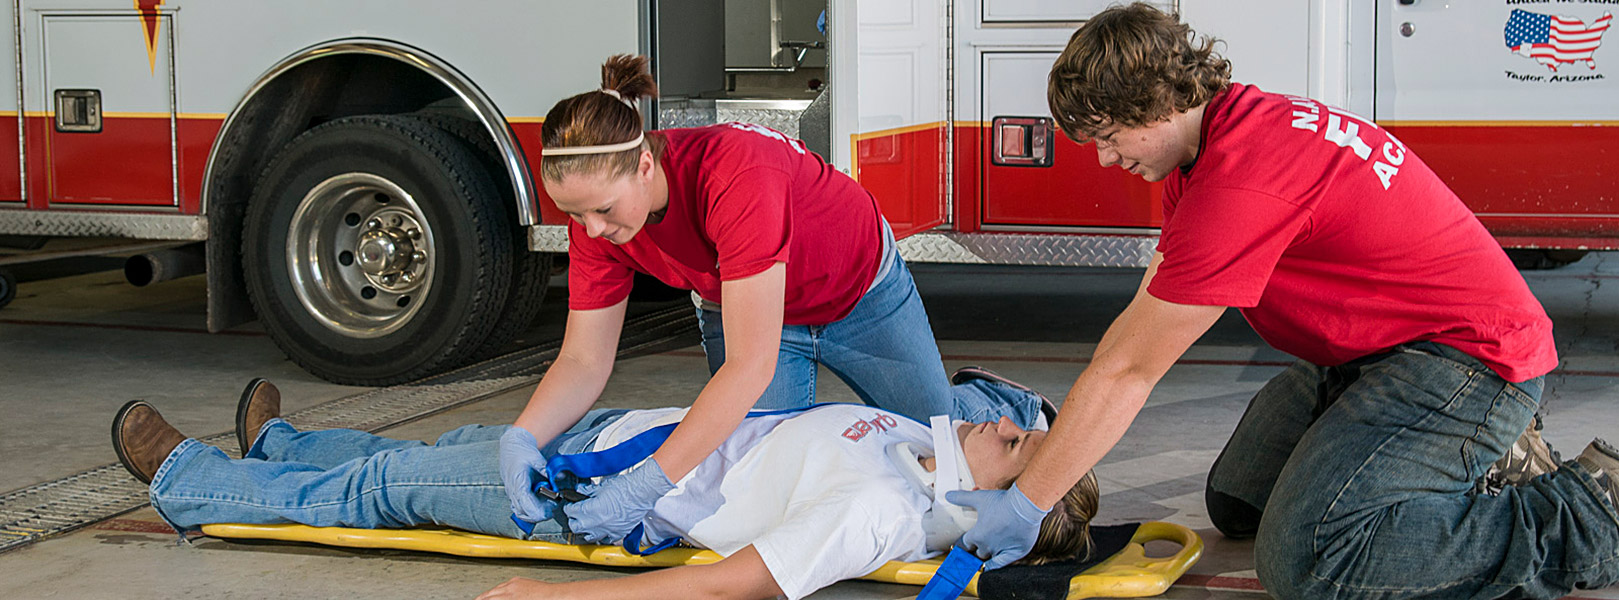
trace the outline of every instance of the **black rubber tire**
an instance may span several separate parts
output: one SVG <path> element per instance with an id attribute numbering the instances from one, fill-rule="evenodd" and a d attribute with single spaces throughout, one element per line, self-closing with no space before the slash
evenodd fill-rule
<path id="1" fill-rule="evenodd" d="M 474 360 L 489 358 L 501 352 L 509 342 L 532 325 L 541 310 L 552 270 L 552 254 L 529 250 L 526 235 L 514 235 L 513 274 L 507 294 L 507 303 L 483 347 L 474 355 Z M 514 192 L 496 146 L 481 123 L 443 112 L 421 111 L 410 115 L 452 134 L 475 152 L 500 193 L 501 203 L 514 227 L 519 223 Z"/>
<path id="2" fill-rule="evenodd" d="M 461 141 L 431 124 L 408 117 L 375 115 L 342 118 L 317 126 L 294 139 L 272 160 L 259 180 L 249 205 L 243 240 L 243 269 L 250 300 L 271 338 L 292 360 L 315 375 L 339 384 L 386 385 L 410 381 L 464 364 L 483 347 L 503 313 L 512 276 L 513 232 L 516 228 L 500 203 L 501 196 L 476 155 Z M 414 198 L 421 218 L 434 237 L 432 288 L 416 301 L 415 311 L 393 330 L 376 337 L 353 336 L 325 325 L 299 300 L 287 256 L 288 236 L 296 210 L 307 194 L 327 178 L 349 173 L 372 174 L 399 186 Z"/>
<path id="3" fill-rule="evenodd" d="M 0 308 L 3 308 L 11 302 L 16 296 L 18 282 L 16 277 L 8 271 L 4 270 L 0 270 Z"/>
<path id="4" fill-rule="evenodd" d="M 1509 257 L 1517 268 L 1521 270 L 1546 270 L 1559 268 L 1581 260 L 1589 252 L 1578 250 L 1535 249 L 1515 249 L 1505 249 Z"/>

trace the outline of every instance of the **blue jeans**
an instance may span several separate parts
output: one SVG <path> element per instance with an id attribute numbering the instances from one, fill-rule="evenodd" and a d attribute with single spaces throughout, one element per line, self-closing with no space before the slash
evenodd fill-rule
<path id="1" fill-rule="evenodd" d="M 176 447 L 159 468 L 150 487 L 151 504 L 179 532 L 214 523 L 277 524 L 284 523 L 357 528 L 400 528 L 435 525 L 512 538 L 526 537 L 511 520 L 511 510 L 498 469 L 498 439 L 509 426 L 468 425 L 443 434 L 432 447 L 418 441 L 393 440 L 358 431 L 342 429 L 301 432 L 279 418 L 266 423 L 245 459 L 233 460 L 218 449 L 189 438 Z M 588 451 L 601 430 L 627 410 L 592 410 L 578 423 L 541 449 L 547 456 Z M 537 524 L 529 539 L 575 543 L 559 510 L 555 519 Z"/>
<path id="2" fill-rule="evenodd" d="M 994 421 L 1005 415 L 1022 428 L 1032 427 L 1040 415 L 1040 400 L 1032 394 L 999 383 L 978 379 L 952 386 L 944 372 L 942 360 L 923 304 L 905 262 L 895 256 L 889 271 L 879 284 L 868 291 L 845 318 L 823 326 L 784 325 L 777 365 L 772 382 L 754 406 L 758 409 L 786 409 L 814 405 L 819 365 L 823 365 L 850 386 L 865 404 L 896 412 L 926 423 L 931 416 L 943 414 L 971 422 Z M 710 373 L 715 373 L 726 360 L 722 313 L 699 308 L 697 312 Z"/>
<path id="3" fill-rule="evenodd" d="M 1210 517 L 1221 531 L 1236 537 L 1255 535 L 1255 568 L 1264 587 L 1277 598 L 1339 599 L 1560 597 L 1574 588 L 1604 587 L 1619 581 L 1619 516 L 1584 468 L 1570 460 L 1558 470 L 1493 496 L 1478 491 L 1477 483 L 1531 423 L 1543 385 L 1541 377 L 1521 383 L 1508 383 L 1477 360 L 1451 347 L 1425 341 L 1335 367 L 1321 367 L 1301 360 L 1270 381 L 1256 396 L 1209 474 L 1207 497 Z"/>

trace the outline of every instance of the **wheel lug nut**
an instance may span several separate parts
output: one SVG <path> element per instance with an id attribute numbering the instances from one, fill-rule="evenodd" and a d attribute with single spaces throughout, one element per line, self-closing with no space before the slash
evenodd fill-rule
<path id="1" fill-rule="evenodd" d="M 381 278 L 383 283 L 387 285 L 392 285 L 396 280 L 396 276 L 391 274 L 389 275 L 385 275 Z"/>
<path id="2" fill-rule="evenodd" d="M 411 260 L 414 262 L 422 262 L 426 260 L 426 255 L 424 251 L 420 250 L 414 250 L 411 256 Z"/>
<path id="3" fill-rule="evenodd" d="M 380 219 L 372 218 L 367 223 L 367 229 L 377 229 L 381 228 L 383 224 Z"/>
<path id="4" fill-rule="evenodd" d="M 410 272 L 405 272 L 399 275 L 401 283 L 412 283 L 415 278 Z"/>
<path id="5" fill-rule="evenodd" d="M 409 229 L 406 233 L 409 238 L 413 240 L 417 240 L 421 238 L 421 231 L 418 229 Z"/>

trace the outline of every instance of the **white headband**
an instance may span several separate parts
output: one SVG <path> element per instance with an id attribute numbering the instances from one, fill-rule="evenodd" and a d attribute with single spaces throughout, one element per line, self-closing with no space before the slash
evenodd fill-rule
<path id="1" fill-rule="evenodd" d="M 570 147 L 542 148 L 541 156 L 604 154 L 626 151 L 640 146 L 644 140 L 644 132 L 632 140 L 621 143 L 602 145 Z M 603 88 L 598 91 L 619 100 L 634 110 L 638 110 L 634 102 L 624 98 L 617 90 Z"/>
<path id="2" fill-rule="evenodd" d="M 644 140 L 644 132 L 632 140 L 615 144 L 587 146 L 543 148 L 541 152 L 542 156 L 605 154 L 620 152 L 640 147 Z"/>

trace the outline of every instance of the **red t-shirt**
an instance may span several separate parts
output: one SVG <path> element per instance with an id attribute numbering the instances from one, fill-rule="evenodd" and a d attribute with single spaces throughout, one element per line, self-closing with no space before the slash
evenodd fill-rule
<path id="1" fill-rule="evenodd" d="M 1158 248 L 1165 257 L 1147 291 L 1173 304 L 1237 306 L 1256 331 L 1273 347 L 1319 365 L 1336 365 L 1413 341 L 1433 341 L 1455 347 L 1478 359 L 1508 381 L 1521 382 L 1546 373 L 1557 365 L 1551 322 L 1499 245 L 1470 211 L 1417 156 L 1381 128 L 1357 116 L 1309 99 L 1268 93 L 1236 83 L 1210 101 L 1203 115 L 1200 152 L 1193 167 L 1171 173 L 1164 185 L 1164 225 Z"/>
<path id="2" fill-rule="evenodd" d="M 730 123 L 697 128 L 662 130 L 666 145 L 661 161 L 668 183 L 668 209 L 662 222 L 646 226 L 624 246 L 588 237 L 578 223 L 570 224 L 569 307 L 576 310 L 601 309 L 626 299 L 632 287 L 632 270 L 647 274 L 670 286 L 694 290 L 705 299 L 724 304 L 720 283 L 756 275 L 778 262 L 786 263 L 785 325 L 824 325 L 846 317 L 874 280 L 880 260 L 882 227 L 878 205 L 868 191 L 806 149 L 803 143 L 761 125 Z"/>

